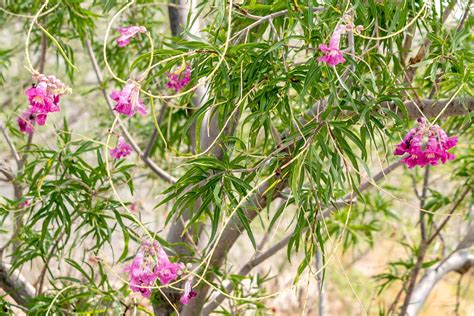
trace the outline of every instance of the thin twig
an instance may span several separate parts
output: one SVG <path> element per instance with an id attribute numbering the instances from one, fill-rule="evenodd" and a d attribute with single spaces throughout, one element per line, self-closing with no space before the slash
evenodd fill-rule
<path id="1" fill-rule="evenodd" d="M 12 155 L 18 166 L 20 165 L 21 158 L 20 157 L 17 150 L 16 149 L 14 144 L 10 137 L 6 128 L 1 120 L 0 121 L 0 129 L 10 149 Z"/>
<path id="2" fill-rule="evenodd" d="M 289 241 L 293 237 L 293 233 L 291 233 L 274 245 L 250 260 L 239 270 L 238 275 L 245 276 L 255 267 L 270 258 L 282 249 L 287 246 Z M 392 172 L 402 165 L 402 161 L 398 161 L 393 163 L 382 170 L 373 177 L 371 181 L 367 181 L 361 184 L 358 189 L 359 192 L 363 192 L 375 183 L 379 182 Z M 214 300 L 209 302 L 203 309 L 203 314 L 207 315 L 217 308 L 226 297 L 220 293 Z M 318 214 L 318 220 L 324 217 L 328 217 L 334 209 L 334 206 L 332 206 Z M 352 201 L 351 196 L 354 194 L 348 193 L 340 201 Z M 225 289 L 225 293 L 231 293 L 233 290 L 233 285 L 231 282 Z"/>
<path id="3" fill-rule="evenodd" d="M 404 302 L 401 308 L 400 315 L 405 316 L 412 293 L 415 287 L 418 275 L 422 267 L 423 261 L 429 244 L 426 239 L 427 239 L 426 225 L 424 217 L 425 215 L 424 211 L 423 211 L 425 203 L 429 180 L 429 174 L 430 168 L 428 164 L 425 170 L 423 181 L 423 186 L 421 195 L 420 200 L 419 214 L 420 222 L 420 227 L 421 239 L 415 266 L 411 272 L 408 281 L 408 286 L 405 297 Z"/>
<path id="4" fill-rule="evenodd" d="M 144 154 L 127 129 L 124 125 L 120 119 L 119 124 L 123 134 L 134 150 L 146 165 L 157 175 L 164 180 L 170 183 L 176 183 L 177 180 L 172 176 L 157 165 Z M 90 41 L 86 39 L 86 46 L 88 53 L 90 59 L 98 82 L 101 87 L 100 89 L 111 113 L 115 115 L 112 104 L 109 98 L 108 98 L 106 90 L 102 88 L 103 84 L 103 79 Z"/>
<path id="5" fill-rule="evenodd" d="M 436 230 L 427 241 L 429 243 L 433 242 L 433 241 L 441 232 L 444 227 L 450 219 L 453 216 L 451 216 L 454 212 L 460 205 L 464 199 L 470 191 L 470 188 L 467 188 L 463 193 L 460 198 L 452 208 L 446 217 Z"/>

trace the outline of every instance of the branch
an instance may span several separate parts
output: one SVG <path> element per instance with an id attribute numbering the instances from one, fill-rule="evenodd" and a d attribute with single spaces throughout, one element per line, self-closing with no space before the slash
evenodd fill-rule
<path id="1" fill-rule="evenodd" d="M 435 286 L 444 276 L 450 272 L 455 271 L 462 273 L 465 273 L 470 267 L 474 266 L 474 254 L 470 254 L 470 249 L 474 242 L 474 226 L 471 226 L 467 234 L 455 251 L 437 266 L 428 270 L 424 276 L 416 286 L 410 300 L 407 311 L 407 315 L 412 316 L 417 315 L 431 292 Z"/>
<path id="2" fill-rule="evenodd" d="M 259 17 L 251 15 L 244 15 L 253 19 L 257 19 L 258 20 L 254 22 L 238 32 L 230 39 L 233 40 L 237 38 L 243 34 L 250 31 L 252 29 L 268 21 L 278 17 L 286 15 L 286 14 L 290 11 L 286 9 L 268 15 Z M 312 9 L 314 12 L 321 11 L 325 8 L 321 7 L 316 7 Z"/>
<path id="3" fill-rule="evenodd" d="M 421 239 L 420 244 L 418 250 L 418 254 L 415 265 L 413 269 L 410 274 L 408 281 L 408 286 L 400 314 L 401 316 L 405 315 L 412 295 L 415 287 L 419 272 L 421 271 L 426 252 L 430 243 L 427 241 L 426 224 L 424 217 L 425 215 L 424 211 L 423 211 L 427 194 L 430 170 L 428 165 L 425 170 L 423 182 L 423 186 L 421 195 L 420 200 L 419 215 L 421 235 Z"/>
<path id="4" fill-rule="evenodd" d="M 415 57 L 411 59 L 410 58 L 410 63 L 412 66 L 407 70 L 406 75 L 407 79 L 411 82 L 412 81 L 414 76 L 417 69 L 416 64 L 423 60 L 431 45 L 431 41 L 427 39 L 426 39 L 420 47 Z M 441 18 L 441 23 L 444 23 L 447 19 L 451 13 L 457 2 L 456 0 L 450 3 L 443 13 L 442 20 Z"/>
<path id="5" fill-rule="evenodd" d="M 470 113 L 474 112 L 474 98 L 470 97 L 463 100 L 460 98 L 456 98 L 449 104 L 447 108 L 440 117 L 441 118 L 452 116 L 459 116 L 466 115 Z M 423 99 L 418 106 L 427 118 L 435 117 L 445 108 L 449 101 L 448 99 L 442 100 L 438 100 Z M 421 116 L 421 115 L 416 105 L 413 101 L 409 101 L 404 103 L 407 109 L 409 118 L 411 119 L 415 119 Z M 394 104 L 390 103 L 388 108 L 394 109 Z"/>
<path id="6" fill-rule="evenodd" d="M 17 164 L 18 167 L 20 164 L 21 159 L 15 146 L 9 135 L 7 130 L 2 121 L 0 121 L 0 129 L 10 149 L 12 155 L 14 159 Z"/>
<path id="7" fill-rule="evenodd" d="M 470 188 L 467 188 L 464 192 L 461 197 L 456 203 L 450 211 L 446 217 L 440 225 L 428 240 L 428 244 L 430 244 L 441 232 L 444 227 L 447 223 L 451 217 L 451 216 L 467 195 L 470 191 Z"/>
<path id="8" fill-rule="evenodd" d="M 210 259 L 209 267 L 216 267 L 221 265 L 224 259 L 226 254 L 231 248 L 244 230 L 244 227 L 238 214 L 234 214 L 228 224 L 224 227 L 224 231 Z M 245 218 L 250 222 L 259 214 L 260 210 L 264 209 L 269 201 L 267 191 L 269 189 L 272 182 L 269 181 L 265 182 L 258 188 L 256 193 L 249 198 L 249 202 L 244 206 L 242 207 Z M 209 290 L 209 286 L 204 286 L 198 293 L 197 297 L 190 302 L 184 309 L 182 315 L 187 316 L 197 315 L 202 309 Z M 286 184 L 286 181 L 282 180 L 275 186 L 275 190 L 272 197 L 276 197 L 277 193 L 275 192 L 280 192 Z M 202 313 L 208 315 L 205 308 Z M 248 269 L 245 265 L 243 269 Z"/>
<path id="9" fill-rule="evenodd" d="M 293 236 L 293 232 L 284 238 L 279 242 L 259 255 L 254 257 L 239 270 L 238 275 L 244 276 L 248 274 L 252 269 L 268 259 L 287 246 L 289 241 Z M 369 188 L 373 184 L 378 182 L 385 178 L 389 174 L 402 165 L 402 161 L 397 161 L 388 166 L 373 177 L 372 180 L 365 182 L 359 186 L 358 191 L 362 192 Z M 329 217 L 336 207 L 342 203 L 347 203 L 347 201 L 351 202 L 352 194 L 348 193 L 341 200 L 336 202 L 334 206 L 332 206 L 317 215 L 317 219 Z M 211 301 L 204 307 L 203 312 L 204 315 L 208 315 L 219 306 L 226 297 L 220 293 L 215 299 Z M 225 293 L 231 293 L 233 289 L 233 285 L 231 282 L 225 289 Z"/>
<path id="10" fill-rule="evenodd" d="M 134 150 L 146 165 L 157 175 L 164 180 L 170 183 L 175 183 L 177 180 L 157 165 L 148 157 L 144 154 L 127 129 L 124 125 L 120 119 L 119 124 L 123 134 L 128 141 L 131 145 Z M 113 110 L 113 106 L 108 96 L 106 91 L 103 87 L 103 78 L 90 42 L 89 40 L 86 40 L 86 45 L 89 57 L 91 61 L 98 82 L 101 87 L 100 89 L 105 99 L 109 109 L 114 116 L 116 115 Z"/>
<path id="11" fill-rule="evenodd" d="M 406 107 L 409 119 L 418 119 L 421 115 L 419 108 L 427 118 L 437 117 L 440 112 L 444 110 L 440 118 L 444 118 L 452 116 L 460 116 L 467 115 L 474 112 L 474 98 L 470 97 L 465 98 L 454 98 L 448 105 L 449 99 L 438 100 L 424 99 L 418 104 L 412 101 L 408 101 L 404 102 L 405 107 Z M 317 102 L 312 108 L 305 112 L 304 116 L 309 117 L 317 117 L 324 111 L 327 106 L 326 100 L 321 102 Z M 401 117 L 402 114 L 394 102 L 381 102 L 381 109 L 385 108 L 395 112 L 399 112 Z M 352 112 L 345 111 L 344 115 L 349 116 L 353 115 Z M 446 104 L 448 106 L 445 110 Z"/>
<path id="12" fill-rule="evenodd" d="M 0 287 L 18 304 L 27 308 L 30 300 L 34 297 L 34 288 L 24 277 L 19 271 L 14 271 L 11 273 L 9 273 L 10 265 L 0 261 Z"/>

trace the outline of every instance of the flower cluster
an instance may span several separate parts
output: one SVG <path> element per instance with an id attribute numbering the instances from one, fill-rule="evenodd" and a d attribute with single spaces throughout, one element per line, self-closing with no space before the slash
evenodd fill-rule
<path id="1" fill-rule="evenodd" d="M 25 92 L 29 102 L 29 108 L 19 116 L 17 120 L 20 130 L 24 133 L 32 133 L 34 129 L 34 124 L 43 125 L 46 123 L 47 115 L 53 112 L 59 112 L 60 110 L 59 102 L 61 97 L 66 94 L 70 93 L 71 89 L 54 76 L 53 75 L 47 76 L 34 71 L 32 78 L 37 82 L 31 86 L 33 87 L 28 88 Z"/>
<path id="2" fill-rule="evenodd" d="M 437 125 L 430 126 L 424 118 L 417 119 L 418 127 L 411 129 L 402 141 L 397 146 L 394 152 L 395 155 L 402 155 L 407 154 L 402 161 L 410 168 L 417 166 L 423 167 L 427 165 L 437 165 L 440 161 L 444 164 L 447 160 L 451 160 L 455 158 L 453 154 L 447 151 L 452 148 L 457 144 L 457 137 L 448 137 L 446 133 Z"/>
<path id="3" fill-rule="evenodd" d="M 177 92 L 178 92 L 184 88 L 189 84 L 191 76 L 191 67 L 182 65 L 173 70 L 171 73 L 168 73 L 168 77 L 169 81 L 168 80 L 167 86 L 168 88 L 173 89 Z"/>
<path id="4" fill-rule="evenodd" d="M 116 41 L 119 47 L 124 47 L 126 46 L 130 43 L 130 39 L 136 36 L 137 34 L 142 33 L 146 33 L 147 29 L 143 26 L 131 26 L 127 27 L 119 27 L 118 30 L 120 32 L 121 36 L 116 39 Z"/>
<path id="5" fill-rule="evenodd" d="M 146 115 L 147 113 L 142 100 L 139 98 L 140 86 L 138 83 L 132 80 L 128 80 L 122 91 L 112 91 L 110 96 L 116 103 L 114 110 L 120 113 L 131 117 L 137 112 L 142 115 Z"/>
<path id="6" fill-rule="evenodd" d="M 119 136 L 116 148 L 110 149 L 110 155 L 115 159 L 119 159 L 125 157 L 127 157 L 132 151 L 132 147 L 126 143 L 124 138 L 121 136 Z"/>
<path id="7" fill-rule="evenodd" d="M 160 280 L 161 284 L 165 285 L 176 279 L 185 267 L 183 263 L 172 263 L 162 247 L 155 241 L 151 242 L 147 241 L 143 242 L 139 251 L 130 265 L 125 268 L 125 272 L 129 272 L 130 280 L 130 287 L 132 291 L 140 293 L 145 297 L 150 297 L 151 293 L 151 288 L 154 282 L 158 279 Z M 190 299 L 196 296 L 196 292 L 192 291 L 192 287 L 190 281 L 186 281 L 185 286 L 184 293 L 180 300 L 184 304 L 188 303 Z"/>

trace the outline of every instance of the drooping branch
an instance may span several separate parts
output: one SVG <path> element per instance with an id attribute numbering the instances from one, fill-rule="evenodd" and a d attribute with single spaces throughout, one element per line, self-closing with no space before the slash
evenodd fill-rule
<path id="1" fill-rule="evenodd" d="M 422 61 L 426 55 L 431 45 L 431 41 L 427 38 L 422 44 L 419 49 L 415 57 L 411 59 L 410 60 L 410 65 L 413 65 L 418 63 Z M 450 3 L 446 8 L 443 13 L 441 22 L 444 23 L 447 19 L 456 5 L 457 1 L 455 0 Z M 414 76 L 417 69 L 417 67 L 413 66 L 407 70 L 406 75 L 408 82 L 412 82 Z"/>
<path id="2" fill-rule="evenodd" d="M 416 119 L 423 115 L 420 112 L 428 118 L 433 118 L 438 116 L 442 112 L 440 118 L 444 118 L 454 116 L 458 116 L 467 115 L 474 112 L 474 98 L 468 97 L 464 99 L 460 98 L 455 98 L 449 103 L 449 99 L 438 100 L 424 99 L 418 104 L 412 101 L 408 101 L 404 103 L 409 119 Z M 316 104 L 304 114 L 309 117 L 319 116 L 325 109 L 327 105 L 327 101 L 323 101 Z M 403 114 L 401 110 L 397 109 L 397 105 L 393 102 L 383 102 L 380 107 L 381 109 L 385 108 L 398 113 L 401 117 Z M 353 112 L 345 112 L 344 116 L 352 116 Z"/>
<path id="3" fill-rule="evenodd" d="M 239 270 L 238 275 L 245 276 L 254 268 L 274 255 L 287 246 L 290 240 L 293 236 L 292 232 L 279 242 L 257 256 L 254 257 Z M 370 186 L 379 182 L 392 172 L 402 165 L 402 161 L 396 161 L 375 175 L 372 179 L 361 184 L 358 189 L 360 193 L 367 190 Z M 339 200 L 330 207 L 318 214 L 318 219 L 325 218 L 331 215 L 332 212 L 341 204 L 347 205 L 349 203 L 353 202 L 353 194 L 347 193 L 344 197 Z M 224 295 L 220 294 L 213 300 L 206 305 L 203 310 L 203 315 L 208 315 L 219 306 L 226 297 Z M 226 288 L 224 292 L 229 293 L 233 291 L 233 284 L 231 283 Z"/>
<path id="4" fill-rule="evenodd" d="M 123 134 L 134 150 L 146 165 L 156 174 L 161 178 L 169 183 L 175 183 L 177 180 L 172 176 L 153 162 L 150 158 L 145 155 L 133 138 L 126 127 L 119 120 L 119 124 Z M 103 86 L 103 80 L 101 72 L 99 67 L 91 44 L 89 40 L 86 40 L 86 45 L 88 54 L 90 59 L 98 82 L 101 87 Z M 114 116 L 113 106 L 104 88 L 100 88 L 106 102 L 110 111 Z"/>
<path id="5" fill-rule="evenodd" d="M 217 245 L 210 259 L 210 267 L 217 267 L 221 265 L 227 253 L 237 240 L 244 230 L 244 226 L 238 214 L 235 214 L 224 228 L 224 232 Z M 255 194 L 250 197 L 248 203 L 242 207 L 246 219 L 250 222 L 259 214 L 260 210 L 264 209 L 269 201 L 269 196 L 267 191 L 271 184 L 270 180 L 260 185 Z M 198 293 L 197 297 L 188 305 L 184 308 L 182 315 L 185 316 L 197 315 L 204 305 L 209 290 L 209 286 L 204 286 Z M 280 181 L 275 187 L 275 192 L 280 192 L 286 185 L 286 181 Z M 278 193 L 273 193 L 272 198 L 277 197 Z M 203 314 L 208 315 L 204 309 Z"/>
<path id="6" fill-rule="evenodd" d="M 252 29 L 262 24 L 275 18 L 283 16 L 288 14 L 288 10 L 286 9 L 284 10 L 278 11 L 265 16 L 257 16 L 246 14 L 245 16 L 249 17 L 256 20 L 256 21 L 252 23 L 235 34 L 232 38 L 233 39 L 237 39 L 242 35 L 249 32 Z M 312 10 L 316 12 L 321 11 L 325 8 L 321 7 L 316 7 Z"/>
<path id="7" fill-rule="evenodd" d="M 0 260 L 0 287 L 18 304 L 25 307 L 28 307 L 29 303 L 34 296 L 34 288 L 24 277 L 20 272 L 16 271 L 9 273 L 11 266 L 7 264 Z"/>

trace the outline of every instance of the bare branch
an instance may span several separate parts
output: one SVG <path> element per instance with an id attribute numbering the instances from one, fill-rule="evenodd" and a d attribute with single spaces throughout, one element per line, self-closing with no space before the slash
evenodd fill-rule
<path id="1" fill-rule="evenodd" d="M 19 305 L 27 307 L 30 301 L 34 296 L 34 287 L 28 282 L 26 280 L 22 274 L 16 271 L 9 273 L 10 265 L 0 261 L 0 287 Z"/>
<path id="2" fill-rule="evenodd" d="M 10 149 L 12 155 L 18 166 L 20 165 L 20 161 L 21 159 L 15 146 L 9 135 L 7 130 L 2 121 L 0 121 L 0 129 Z"/>
<path id="3" fill-rule="evenodd" d="M 255 16 L 245 15 L 253 19 L 257 19 L 256 21 L 246 27 L 235 34 L 232 38 L 232 40 L 238 38 L 242 35 L 248 32 L 252 29 L 268 21 L 278 17 L 286 15 L 288 11 L 289 10 L 285 9 L 268 15 L 259 17 Z M 321 7 L 316 7 L 312 10 L 316 12 L 321 11 L 325 8 Z"/>
<path id="4" fill-rule="evenodd" d="M 467 234 L 455 251 L 437 266 L 428 270 L 424 276 L 416 286 L 411 297 L 407 310 L 407 315 L 414 316 L 418 314 L 432 290 L 435 286 L 444 276 L 450 272 L 456 271 L 462 273 L 467 272 L 474 264 L 474 255 L 469 252 L 474 242 L 474 226 L 471 226 Z"/>
<path id="5" fill-rule="evenodd" d="M 422 240 L 421 240 L 415 265 L 412 271 L 408 280 L 408 286 L 405 297 L 404 302 L 401 308 L 400 315 L 402 316 L 406 315 L 409 307 L 410 302 L 412 302 L 412 298 L 419 272 L 421 271 L 424 258 L 429 246 L 434 239 L 440 232 L 446 224 L 450 217 L 449 215 L 445 220 L 430 238 L 428 239 L 422 235 Z M 466 189 L 462 195 L 455 204 L 449 212 L 450 216 L 456 210 L 467 195 L 470 189 Z M 420 209 L 422 209 L 424 205 L 424 200 L 421 200 Z M 420 216 L 421 221 L 423 221 L 423 216 Z"/>

